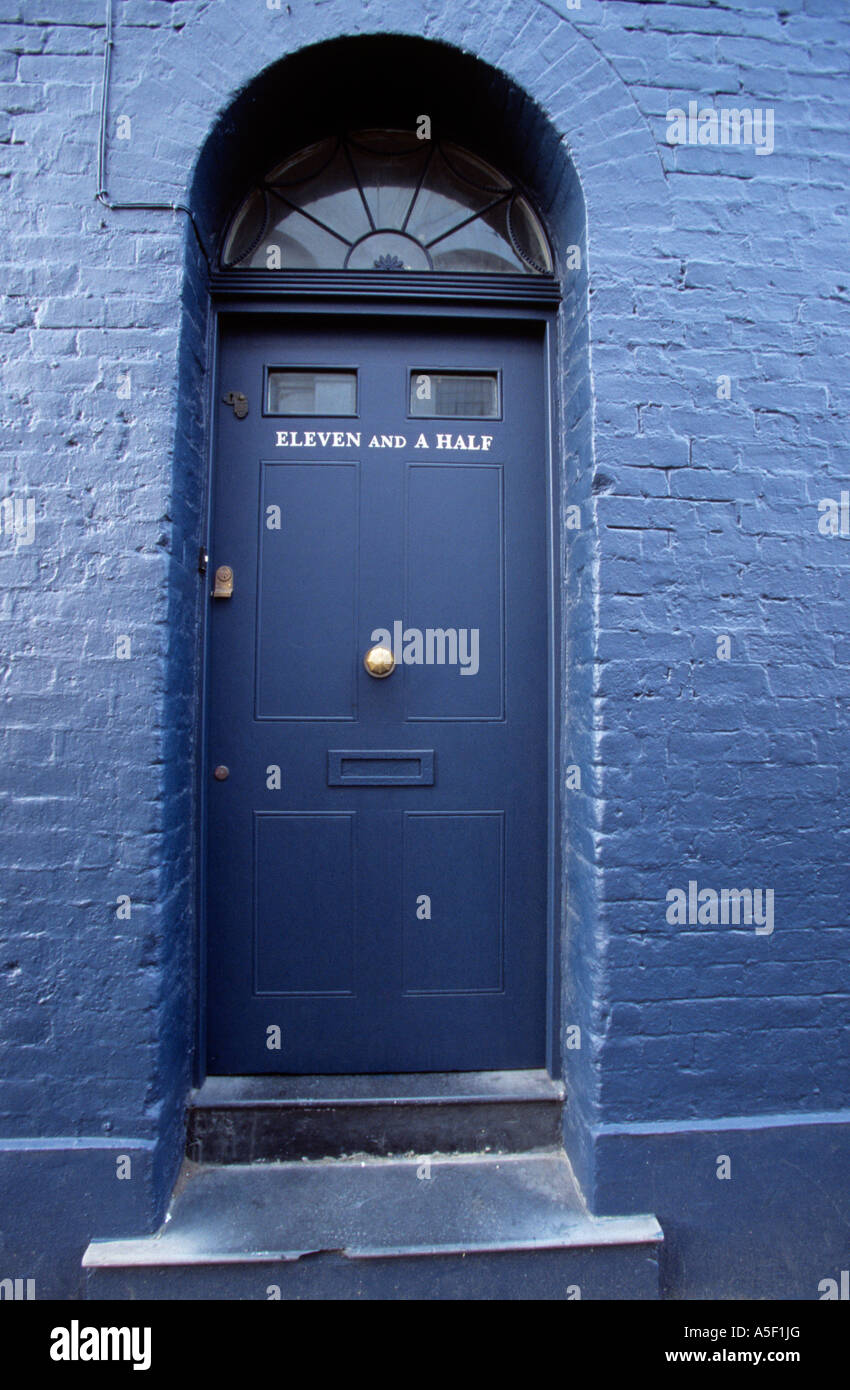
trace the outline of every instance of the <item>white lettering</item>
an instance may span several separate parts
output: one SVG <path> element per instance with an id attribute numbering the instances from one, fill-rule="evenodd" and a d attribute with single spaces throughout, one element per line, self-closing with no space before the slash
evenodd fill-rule
<path id="1" fill-rule="evenodd" d="M 79 1320 L 72 1319 L 69 1327 L 54 1327 L 51 1331 L 50 1357 L 55 1361 L 132 1361 L 134 1370 L 148 1370 L 151 1364 L 151 1327 L 106 1327 L 80 1326 Z"/>
<path id="2" fill-rule="evenodd" d="M 345 448 L 360 447 L 361 432 L 321 431 L 276 430 L 276 448 L 317 448 L 317 443 L 322 447 Z M 390 447 L 404 447 L 406 441 L 403 436 L 395 436 L 395 443 Z M 377 442 L 377 437 L 373 436 L 371 447 L 381 447 Z"/>

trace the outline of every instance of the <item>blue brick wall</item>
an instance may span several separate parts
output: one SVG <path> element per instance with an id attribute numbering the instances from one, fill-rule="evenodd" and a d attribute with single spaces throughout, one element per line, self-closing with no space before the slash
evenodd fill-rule
<path id="1" fill-rule="evenodd" d="M 632 418 L 596 435 L 598 465 L 612 481 L 600 494 L 597 513 L 602 550 L 598 685 L 603 717 L 599 850 L 608 965 L 600 1082 L 601 1116 L 612 1122 L 839 1108 L 847 1103 L 850 1061 L 840 1039 L 847 1020 L 847 865 L 841 847 L 848 818 L 839 749 L 847 746 L 847 682 L 839 651 L 849 550 L 818 532 L 818 499 L 837 496 L 846 476 L 847 214 L 846 62 L 849 18 L 842 4 L 788 5 L 780 14 L 756 6 L 608 5 L 597 35 L 653 130 L 670 192 L 670 224 L 636 232 L 623 270 L 601 291 L 593 327 L 604 343 L 596 397 L 627 397 Z M 691 879 L 704 886 L 760 885 L 775 891 L 775 931 L 769 936 L 722 926 L 669 927 L 662 908 L 666 891 Z M 666 144 L 666 111 L 695 97 L 705 106 L 775 107 L 775 153 Z M 665 261 L 670 281 L 661 294 L 643 290 L 645 257 Z M 730 636 L 731 657 L 718 661 L 716 638 Z M 720 376 L 731 377 L 731 399 L 716 398 Z"/>
<path id="2" fill-rule="evenodd" d="M 498 126 L 506 157 L 534 190 L 558 244 L 566 296 L 559 324 L 561 504 L 579 506 L 581 527 L 561 526 L 564 584 L 562 769 L 579 766 L 582 787 L 563 792 L 564 1024 L 580 1025 L 582 1048 L 566 1051 L 571 1146 L 589 1195 L 603 1138 L 698 1119 L 839 1112 L 847 1108 L 848 894 L 846 790 L 849 545 L 818 532 L 819 502 L 846 489 L 847 343 L 848 14 L 843 0 L 785 0 L 785 4 L 491 0 L 434 3 L 285 0 L 114 0 L 115 44 L 108 121 L 108 189 L 113 200 L 190 201 L 210 246 L 252 155 L 274 148 L 278 121 L 299 122 L 298 106 L 257 119 L 258 76 L 299 49 L 349 36 L 392 34 L 433 39 L 477 59 L 493 81 L 468 124 Z M 96 1213 L 102 1144 L 128 1135 L 154 1157 L 127 1225 L 155 1222 L 176 1164 L 194 1028 L 197 710 L 200 584 L 196 569 L 205 505 L 208 333 L 204 259 L 182 213 L 109 210 L 94 200 L 104 31 L 102 0 L 1 0 L 0 132 L 3 388 L 0 497 L 35 499 L 34 543 L 0 546 L 4 740 L 0 779 L 4 832 L 0 845 L 0 1133 L 19 1157 L 43 1142 L 72 1144 Z M 667 111 L 688 104 L 774 109 L 775 151 L 667 143 Z M 668 923 L 666 894 L 695 880 L 700 888 L 759 887 L 775 891 L 775 931 Z M 566 270 L 566 246 L 581 247 L 581 270 Z M 130 920 L 115 915 L 120 894 L 133 900 Z"/>

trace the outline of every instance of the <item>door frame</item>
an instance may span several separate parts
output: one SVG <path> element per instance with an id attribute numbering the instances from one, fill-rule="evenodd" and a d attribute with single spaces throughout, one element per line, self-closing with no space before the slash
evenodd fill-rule
<path id="1" fill-rule="evenodd" d="M 562 872 L 561 738 L 566 689 L 562 671 L 564 603 L 560 536 L 561 518 L 562 472 L 555 442 L 560 436 L 560 405 L 557 389 L 559 287 L 551 280 L 546 287 L 549 292 L 523 301 L 506 284 L 504 296 L 494 291 L 464 302 L 453 296 L 398 292 L 353 297 L 351 291 L 307 298 L 302 294 L 262 293 L 216 276 L 212 288 L 207 401 L 207 451 L 202 547 L 211 564 L 213 479 L 218 445 L 217 432 L 221 330 L 224 323 L 236 316 L 256 315 L 260 318 L 299 316 L 362 318 L 417 316 L 443 319 L 462 318 L 465 324 L 509 320 L 541 323 L 545 390 L 543 422 L 546 458 L 547 726 L 546 1044 L 546 1070 L 554 1079 L 562 1075 L 560 1000 L 565 917 Z M 209 795 L 207 721 L 209 690 L 209 570 L 203 574 L 199 635 L 200 648 L 196 735 L 197 760 L 193 779 L 197 796 L 196 837 L 196 971 L 193 1085 L 200 1086 L 206 1078 L 207 940 L 207 800 Z"/>

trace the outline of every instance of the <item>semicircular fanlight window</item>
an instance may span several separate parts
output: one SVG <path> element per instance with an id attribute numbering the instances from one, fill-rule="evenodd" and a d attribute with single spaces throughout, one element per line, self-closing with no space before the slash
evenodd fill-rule
<path id="1" fill-rule="evenodd" d="M 423 141 L 401 131 L 369 130 L 320 140 L 277 166 L 247 196 L 228 227 L 221 259 L 225 268 L 277 270 L 323 269 L 552 274 L 552 258 L 543 228 L 527 199 L 509 179 L 481 159 L 449 141 Z"/>

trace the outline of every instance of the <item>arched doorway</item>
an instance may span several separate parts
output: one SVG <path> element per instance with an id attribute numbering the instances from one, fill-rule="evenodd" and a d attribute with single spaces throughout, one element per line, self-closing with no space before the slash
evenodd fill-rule
<path id="1" fill-rule="evenodd" d="M 548 649 L 546 308 L 503 310 L 501 278 L 538 277 L 555 294 L 547 237 L 526 198 L 503 173 L 454 144 L 386 129 L 331 136 L 284 160 L 247 196 L 224 239 L 222 275 L 235 295 L 243 271 L 301 273 L 357 273 L 366 295 L 375 276 L 388 300 L 381 315 L 367 303 L 250 314 L 234 306 L 219 314 L 217 424 L 210 547 L 215 577 L 208 634 L 207 1063 L 211 1073 L 479 1071 L 542 1067 L 546 1059 Z M 482 299 L 478 307 L 410 302 L 409 274 L 464 277 Z"/>
<path id="2" fill-rule="evenodd" d="M 223 204 L 218 165 L 218 252 L 211 279 L 217 322 L 209 568 L 232 570 L 232 596 L 211 597 L 207 623 L 205 797 L 206 908 L 201 1073 L 494 1070 L 545 1066 L 558 1075 L 559 793 L 558 463 L 553 454 L 559 257 L 533 204 L 540 198 L 516 177 L 512 142 L 477 116 L 463 121 L 438 102 L 423 139 L 419 113 L 398 81 L 384 85 L 381 122 L 368 69 L 380 69 L 383 39 L 324 45 L 322 71 L 350 72 L 355 52 L 368 123 L 351 128 L 315 112 L 311 131 L 301 108 L 287 141 L 270 144 L 259 95 L 242 107 L 260 151 Z M 241 117 L 232 112 L 223 139 L 206 148 L 197 176 L 232 152 Z M 464 68 L 471 61 L 436 45 L 409 43 L 421 61 Z M 388 646 L 396 667 L 386 679 L 369 673 L 363 658 L 375 646 Z M 317 56 L 302 53 L 283 64 L 308 89 L 307 67 Z M 529 103 L 544 153 L 557 168 L 560 155 Z M 473 64 L 479 85 L 490 71 Z"/>

